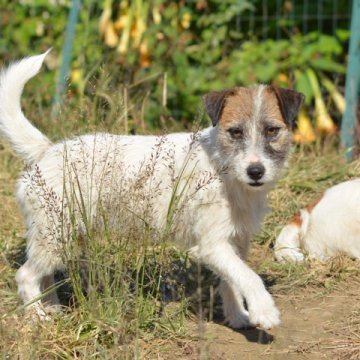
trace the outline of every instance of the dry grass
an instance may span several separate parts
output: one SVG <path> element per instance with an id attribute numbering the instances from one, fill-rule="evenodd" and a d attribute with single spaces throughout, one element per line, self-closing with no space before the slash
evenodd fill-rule
<path id="1" fill-rule="evenodd" d="M 351 315 L 335 330 L 332 330 L 333 340 L 329 342 L 328 347 L 332 350 L 334 354 L 338 359 L 345 360 L 354 360 L 359 359 L 360 355 L 360 310 L 358 305 L 357 309 L 352 311 Z M 359 283 L 356 284 L 359 286 Z"/>
<path id="2" fill-rule="evenodd" d="M 0 265 L 0 295 L 2 300 L 0 334 L 0 352 L 11 357 L 15 356 L 21 359 L 44 358 L 78 358 L 83 359 L 92 357 L 109 358 L 118 358 L 119 351 L 126 358 L 153 358 L 158 356 L 169 358 L 175 353 L 189 359 L 198 357 L 204 344 L 201 340 L 201 330 L 188 332 L 195 320 L 183 306 L 187 302 L 163 307 L 161 314 L 152 313 L 152 317 L 146 325 L 123 324 L 119 319 L 124 319 L 118 312 L 107 311 L 105 306 L 96 307 L 93 303 L 82 303 L 73 306 L 70 310 L 48 322 L 34 324 L 23 312 L 17 309 L 21 304 L 16 292 L 14 277 L 16 269 L 24 258 L 22 233 L 23 225 L 14 200 L 13 192 L 16 175 L 21 168 L 21 163 L 15 159 L 8 149 L 1 149 L 0 175 L 1 182 L 0 239 L 1 252 Z M 292 216 L 294 212 L 330 185 L 352 177 L 358 172 L 358 163 L 346 164 L 339 153 L 335 151 L 333 145 L 323 149 L 313 148 L 301 148 L 294 152 L 287 172 L 270 196 L 271 213 L 267 218 L 262 232 L 257 236 L 250 259 L 253 265 L 264 278 L 273 293 L 290 295 L 301 290 L 312 294 L 317 293 L 319 297 L 336 289 L 338 285 L 355 278 L 359 275 L 359 263 L 345 257 L 339 257 L 326 264 L 312 262 L 303 265 L 285 264 L 278 264 L 272 261 L 270 246 L 279 230 Z M 346 350 L 351 358 L 356 358 L 360 353 L 356 331 L 360 322 L 359 312 L 354 312 L 348 320 L 347 329 L 348 336 L 341 342 L 332 345 L 342 359 L 346 343 Z M 168 249 L 167 255 L 169 262 L 184 255 Z M 110 308 L 116 308 L 116 304 L 112 303 Z M 189 269 L 195 274 L 197 270 Z"/>
<path id="3" fill-rule="evenodd" d="M 171 272 L 170 281 L 164 285 L 175 291 L 183 290 L 182 285 L 188 285 L 187 299 L 180 295 L 177 302 L 163 303 L 160 297 L 148 297 L 129 298 L 118 296 L 75 297 L 77 301 L 61 316 L 56 316 L 49 322 L 35 323 L 22 311 L 14 279 L 16 270 L 24 260 L 23 224 L 14 199 L 15 180 L 22 168 L 22 164 L 6 146 L 0 150 L 0 251 L 0 296 L 2 305 L 0 309 L 0 352 L 4 357 L 23 359 L 46 358 L 62 359 L 75 358 L 81 359 L 96 358 L 112 359 L 119 358 L 161 358 L 166 359 L 176 357 L 187 359 L 212 358 L 208 346 L 201 317 L 212 318 L 216 302 L 208 293 L 213 294 L 215 281 L 202 272 L 202 284 L 210 284 L 202 294 L 206 301 L 201 303 L 195 295 L 195 316 L 190 310 L 191 292 L 195 292 L 199 279 L 196 264 L 187 263 L 186 255 L 168 246 L 162 251 L 161 266 L 167 266 L 166 271 Z M 297 210 L 315 198 L 327 187 L 358 175 L 360 162 L 346 164 L 333 141 L 297 148 L 292 155 L 288 169 L 269 197 L 272 212 L 267 216 L 261 233 L 256 236 L 250 259 L 251 264 L 262 275 L 273 294 L 280 296 L 285 295 L 289 297 L 298 292 L 320 297 L 337 289 L 347 281 L 354 286 L 360 270 L 359 263 L 345 257 L 339 257 L 326 264 L 312 262 L 301 265 L 275 263 L 272 259 L 271 246 L 282 226 L 286 224 Z M 86 104 L 67 119 L 71 109 L 61 115 L 61 124 L 52 126 L 48 133 L 55 139 L 60 137 L 95 129 L 122 129 L 122 125 L 103 122 L 96 123 L 95 111 Z M 342 337 L 337 343 L 329 341 L 328 348 L 335 352 L 339 358 L 360 358 L 359 332 L 360 312 L 355 310 L 343 324 Z M 49 113 L 46 108 L 41 110 L 42 117 L 37 125 L 45 129 Z M 67 299 L 74 291 L 68 286 L 59 290 Z M 127 304 L 131 304 L 133 316 L 124 315 Z M 154 261 L 147 264 L 159 270 L 159 264 Z M 158 276 L 158 272 L 149 270 L 150 278 Z M 81 289 L 76 289 L 78 283 L 74 293 L 81 294 Z M 184 275 L 184 269 L 188 271 L 189 275 Z M 142 314 L 136 313 L 141 308 Z"/>

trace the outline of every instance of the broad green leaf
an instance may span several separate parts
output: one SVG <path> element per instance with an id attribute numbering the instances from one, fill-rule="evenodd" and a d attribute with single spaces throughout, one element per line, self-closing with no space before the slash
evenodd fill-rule
<path id="1" fill-rule="evenodd" d="M 322 35 L 319 37 L 318 46 L 319 52 L 322 53 L 334 54 L 339 55 L 337 54 L 341 53 L 342 48 L 337 39 L 333 36 L 326 35 Z"/>
<path id="2" fill-rule="evenodd" d="M 350 37 L 350 30 L 346 29 L 337 29 L 336 31 L 336 35 L 339 39 L 339 40 L 343 42 L 347 41 Z"/>
<path id="3" fill-rule="evenodd" d="M 296 90 L 304 94 L 305 96 L 305 104 L 309 105 L 310 104 L 312 100 L 314 95 L 310 84 L 307 75 L 299 70 L 295 70 L 295 86 Z"/>
<path id="4" fill-rule="evenodd" d="M 345 74 L 346 72 L 346 67 L 342 64 L 330 59 L 322 57 L 323 58 L 311 59 L 310 64 L 316 69 L 331 72 L 339 73 L 341 74 Z"/>

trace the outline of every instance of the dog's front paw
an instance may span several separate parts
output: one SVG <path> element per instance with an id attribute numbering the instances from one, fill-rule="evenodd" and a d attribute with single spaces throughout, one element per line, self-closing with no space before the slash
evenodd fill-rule
<path id="1" fill-rule="evenodd" d="M 238 293 L 233 292 L 226 282 L 222 281 L 219 287 L 219 290 L 221 294 L 223 304 L 224 323 L 230 327 L 236 329 L 240 329 L 247 328 L 251 326 L 249 319 L 249 315 L 247 310 L 245 309 L 243 297 Z"/>
<path id="2" fill-rule="evenodd" d="M 304 262 L 305 258 L 304 254 L 303 254 L 299 248 L 289 248 L 285 249 L 275 249 L 274 254 L 276 260 L 280 262 L 292 261 L 295 262 Z"/>
<path id="3" fill-rule="evenodd" d="M 271 297 L 268 293 L 267 300 L 259 298 L 263 301 L 257 301 L 254 305 L 254 303 L 249 306 L 249 319 L 250 323 L 254 326 L 259 326 L 265 329 L 269 329 L 274 327 L 280 324 L 280 312 L 276 307 Z"/>

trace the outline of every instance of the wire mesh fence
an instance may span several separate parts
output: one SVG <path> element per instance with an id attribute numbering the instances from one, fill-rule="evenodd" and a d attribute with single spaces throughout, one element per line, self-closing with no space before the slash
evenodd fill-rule
<path id="1" fill-rule="evenodd" d="M 263 39 L 272 38 L 277 40 L 288 37 L 293 34 L 299 32 L 305 34 L 312 31 L 318 31 L 329 35 L 336 34 L 336 29 L 349 29 L 350 25 L 352 4 L 353 0 L 317 0 L 319 1 L 307 0 L 294 1 L 288 0 L 256 0 L 252 2 L 252 7 L 246 10 L 236 18 L 236 28 L 238 32 L 242 32 L 246 36 L 256 36 Z"/>

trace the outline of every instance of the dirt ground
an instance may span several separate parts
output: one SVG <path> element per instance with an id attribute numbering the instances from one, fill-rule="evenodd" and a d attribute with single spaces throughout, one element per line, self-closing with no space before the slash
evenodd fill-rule
<path id="1" fill-rule="evenodd" d="M 239 331 L 235 331 L 213 323 L 207 327 L 207 336 L 213 339 L 210 344 L 208 352 L 210 358 L 219 359 L 288 359 L 333 359 L 337 357 L 335 353 L 336 347 L 334 343 L 336 335 L 336 330 L 344 324 L 344 319 L 348 318 L 358 303 L 360 292 L 351 287 L 319 298 L 316 294 L 299 294 L 290 298 L 285 295 L 274 297 L 282 315 L 282 324 L 277 328 L 266 332 L 258 329 Z"/>
<path id="2" fill-rule="evenodd" d="M 252 329 L 237 331 L 220 324 L 212 323 L 204 323 L 200 326 L 193 323 L 188 325 L 192 330 L 194 337 L 201 332 L 202 341 L 196 342 L 186 341 L 177 343 L 177 350 L 172 346 L 165 346 L 158 352 L 158 359 L 197 359 L 248 360 L 262 359 L 297 360 L 308 359 L 312 360 L 323 359 L 359 359 L 359 340 L 351 339 L 352 335 L 356 338 L 356 334 L 353 334 L 353 327 L 348 326 L 353 315 L 359 311 L 360 290 L 358 281 L 353 279 L 340 285 L 337 289 L 326 294 L 310 289 L 299 291 L 290 295 L 284 294 L 278 295 L 274 294 L 274 298 L 282 316 L 281 326 L 271 330 Z M 355 348 L 354 355 L 350 356 L 351 348 Z M 145 357 L 149 359 L 153 356 Z"/>
<path id="3" fill-rule="evenodd" d="M 220 323 L 208 322 L 199 323 L 193 322 L 188 324 L 194 338 L 202 340 L 178 342 L 176 351 L 172 345 L 167 352 L 163 347 L 158 354 L 158 359 L 173 359 L 175 354 L 178 359 L 244 360 L 269 359 L 290 360 L 347 359 L 360 359 L 360 311 L 360 280 L 358 275 L 359 262 L 346 258 L 339 258 L 332 264 L 311 264 L 305 273 L 297 275 L 300 279 L 312 273 L 309 278 L 300 285 L 296 278 L 292 285 L 290 278 L 277 280 L 275 275 L 275 283 L 267 284 L 281 313 L 281 323 L 279 327 L 266 331 L 259 329 L 234 330 Z M 264 262 L 273 263 L 271 259 L 271 250 L 265 247 L 254 244 L 250 256 L 250 264 L 258 273 L 262 274 L 271 272 L 271 265 L 265 264 L 265 271 L 262 273 L 261 267 Z M 265 283 L 270 280 L 265 277 Z"/>

